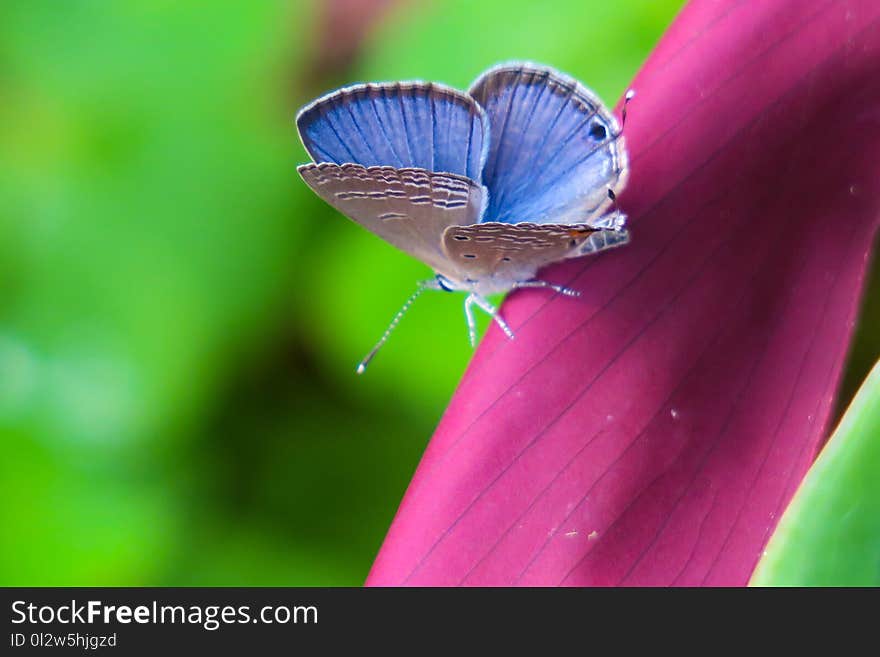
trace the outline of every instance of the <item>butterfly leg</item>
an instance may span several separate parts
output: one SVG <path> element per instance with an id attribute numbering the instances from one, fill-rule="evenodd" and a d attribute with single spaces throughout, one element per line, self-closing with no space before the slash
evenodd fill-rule
<path id="1" fill-rule="evenodd" d="M 475 302 L 475 297 L 473 294 L 469 294 L 465 299 L 464 306 L 464 310 L 467 323 L 469 340 L 471 347 L 475 347 L 476 343 L 476 325 L 473 310 L 473 305 Z"/>
<path id="2" fill-rule="evenodd" d="M 513 289 L 534 288 L 548 288 L 564 295 L 573 297 L 580 296 L 580 292 L 570 288 L 553 284 L 546 281 L 536 280 L 532 280 L 530 281 L 524 281 L 515 283 L 512 287 Z"/>
<path id="3" fill-rule="evenodd" d="M 497 308 L 487 300 L 481 296 L 473 294 L 468 296 L 473 298 L 478 307 L 491 316 L 509 339 L 513 340 L 515 336 L 509 326 L 499 313 Z"/>
<path id="4" fill-rule="evenodd" d="M 577 253 L 579 256 L 591 254 L 627 244 L 629 241 L 629 232 L 622 228 L 613 228 L 611 229 L 601 229 L 591 234 L 578 248 Z"/>

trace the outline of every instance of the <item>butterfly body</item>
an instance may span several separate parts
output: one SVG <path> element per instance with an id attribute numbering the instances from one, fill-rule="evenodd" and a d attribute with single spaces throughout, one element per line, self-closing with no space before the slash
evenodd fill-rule
<path id="1" fill-rule="evenodd" d="M 498 65 L 479 77 L 467 94 L 436 83 L 406 82 L 355 85 L 338 90 L 307 105 L 296 118 L 300 136 L 314 162 L 298 167 L 304 181 L 322 198 L 346 216 L 433 268 L 436 275 L 420 288 L 467 292 L 465 306 L 471 340 L 475 337 L 472 305 L 489 312 L 511 338 L 512 332 L 485 296 L 522 287 L 549 287 L 568 294 L 577 293 L 535 279 L 539 270 L 550 263 L 599 251 L 626 243 L 625 216 L 612 205 L 616 194 L 624 187 L 628 170 L 626 152 L 618 121 L 594 94 L 573 79 L 549 68 L 527 62 Z"/>

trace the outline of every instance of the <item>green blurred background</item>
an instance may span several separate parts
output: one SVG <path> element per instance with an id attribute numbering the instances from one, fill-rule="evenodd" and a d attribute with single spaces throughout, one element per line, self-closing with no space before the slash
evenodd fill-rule
<path id="1" fill-rule="evenodd" d="M 296 110 L 314 96 L 351 81 L 422 78 L 464 87 L 481 71 L 501 59 L 534 59 L 573 73 L 613 104 L 681 5 L 680 0 L 535 2 L 531 0 L 214 2 L 158 0 L 135 2 L 5 0 L 0 6 L 0 523 L 0 585 L 358 585 L 363 581 L 422 451 L 471 355 L 457 295 L 425 295 L 363 378 L 352 370 L 426 269 L 328 209 L 299 179 L 294 167 L 307 159 L 292 125 Z M 880 303 L 871 302 L 846 384 L 849 395 L 876 356 Z"/>

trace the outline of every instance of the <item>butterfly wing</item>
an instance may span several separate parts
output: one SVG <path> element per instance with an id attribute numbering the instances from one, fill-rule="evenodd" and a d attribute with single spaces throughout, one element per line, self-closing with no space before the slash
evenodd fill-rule
<path id="1" fill-rule="evenodd" d="M 595 228 L 585 224 L 550 224 L 486 222 L 472 225 L 452 226 L 444 231 L 443 244 L 450 264 L 462 273 L 468 282 L 480 282 L 498 291 L 505 291 L 514 283 L 532 280 L 540 268 L 563 259 L 577 257 L 626 243 L 629 235 L 625 230 Z"/>
<path id="2" fill-rule="evenodd" d="M 421 260 L 435 269 L 457 275 L 457 270 L 451 266 L 443 249 L 443 232 L 450 226 L 472 224 L 479 220 L 483 207 L 483 188 L 471 179 L 460 175 L 433 173 L 422 169 L 385 167 L 367 167 L 357 164 L 320 163 L 300 166 L 298 170 L 307 184 L 324 200 L 339 211 L 403 251 Z"/>
<path id="3" fill-rule="evenodd" d="M 624 186 L 627 169 L 627 156 L 617 120 L 595 95 L 577 81 L 550 68 L 528 63 L 509 63 L 492 68 L 477 79 L 469 92 L 485 110 L 492 130 L 492 139 L 482 180 L 489 190 L 489 203 L 485 217 L 486 221 L 509 223 L 590 223 L 609 207 L 608 188 L 618 192 Z"/>
<path id="4" fill-rule="evenodd" d="M 442 85 L 417 82 L 397 82 L 377 84 L 361 84 L 343 88 L 316 100 L 302 109 L 297 118 L 297 125 L 303 143 L 315 162 L 326 162 L 338 164 L 355 163 L 366 167 L 389 166 L 400 168 L 420 168 L 428 171 L 458 174 L 479 182 L 489 143 L 488 122 L 481 107 L 468 95 Z"/>

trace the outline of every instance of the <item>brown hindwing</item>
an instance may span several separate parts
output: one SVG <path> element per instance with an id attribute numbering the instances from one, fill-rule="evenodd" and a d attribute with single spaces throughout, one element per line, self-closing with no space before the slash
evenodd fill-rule
<path id="1" fill-rule="evenodd" d="M 487 277 L 510 278 L 518 280 L 529 280 L 540 267 L 578 254 L 578 249 L 597 229 L 584 224 L 540 224 L 524 223 L 512 224 L 488 222 L 463 226 L 451 226 L 444 231 L 443 246 L 451 262 L 460 269 L 467 272 L 469 278 L 479 280 Z"/>

